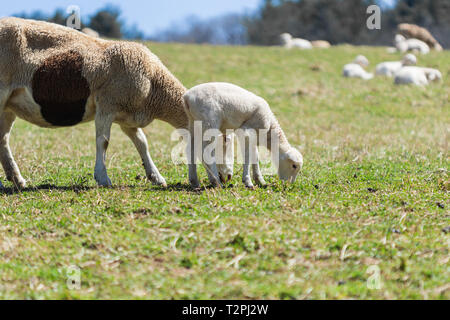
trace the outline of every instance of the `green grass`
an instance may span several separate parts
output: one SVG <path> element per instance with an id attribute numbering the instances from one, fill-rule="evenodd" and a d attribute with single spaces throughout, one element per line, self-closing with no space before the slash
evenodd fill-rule
<path id="1" fill-rule="evenodd" d="M 145 180 L 139 157 L 131 143 L 115 125 L 108 154 L 108 169 L 115 188 L 107 189 L 96 188 L 93 176 L 95 145 L 93 124 L 58 130 L 45 130 L 17 120 L 11 139 L 12 148 L 23 175 L 32 187 L 21 193 L 15 193 L 1 172 L 0 176 L 7 189 L 0 197 L 0 298 L 53 299 L 123 299 L 330 299 L 353 298 L 384 299 L 450 299 L 449 234 L 442 230 L 449 226 L 449 123 L 450 51 L 419 56 L 419 65 L 441 68 L 445 81 L 424 88 L 394 86 L 392 80 L 380 78 L 367 82 L 341 78 L 341 67 L 360 53 L 370 58 L 372 70 L 377 62 L 402 58 L 388 53 L 382 48 L 341 46 L 326 50 L 300 51 L 258 47 L 219 47 L 148 43 L 150 47 L 187 87 L 210 81 L 229 81 L 244 87 L 267 99 L 292 144 L 300 148 L 305 158 L 304 170 L 295 185 L 284 185 L 275 177 L 267 177 L 268 187 L 253 191 L 245 189 L 240 181 L 241 167 L 237 167 L 232 187 L 221 190 L 206 189 L 200 192 L 189 190 L 186 166 L 171 164 L 170 151 L 178 142 L 170 140 L 171 126 L 157 121 L 146 129 L 153 158 L 170 185 L 167 190 L 152 186 Z M 66 268 L 73 264 L 81 268 L 81 290 L 69 290 L 66 284 Z M 371 274 L 368 270 L 373 264 L 380 268 L 381 290 L 370 289 L 367 284 Z M 200 168 L 201 178 L 206 184 L 206 173 Z"/>

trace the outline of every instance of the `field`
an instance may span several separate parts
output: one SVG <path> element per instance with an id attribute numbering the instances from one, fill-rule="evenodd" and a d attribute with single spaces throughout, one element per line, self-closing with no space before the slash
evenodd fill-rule
<path id="1" fill-rule="evenodd" d="M 440 68 L 445 81 L 425 88 L 394 86 L 392 80 L 379 78 L 367 82 L 341 78 L 341 68 L 358 54 L 365 54 L 371 62 L 370 68 L 382 61 L 400 59 L 400 55 L 388 54 L 384 48 L 340 46 L 327 50 L 301 51 L 259 47 L 222 47 L 148 43 L 149 47 L 187 87 L 210 81 L 229 81 L 244 87 L 267 99 L 292 144 L 300 148 L 305 158 L 304 168 L 295 185 L 284 185 L 274 176 L 267 176 L 268 187 L 248 191 L 241 183 L 241 167 L 237 165 L 233 185 L 221 190 L 206 188 L 206 174 L 202 167 L 200 172 L 205 188 L 201 191 L 190 190 L 185 165 L 172 165 L 171 150 L 179 142 L 169 139 L 173 129 L 167 124 L 156 121 L 145 129 L 154 161 L 169 184 L 168 189 L 152 186 L 146 181 L 140 158 L 128 138 L 114 125 L 108 156 L 108 168 L 114 187 L 110 189 L 97 188 L 93 176 L 95 144 L 93 123 L 60 130 L 42 129 L 18 120 L 11 136 L 13 153 L 30 187 L 22 192 L 14 190 L 1 171 L 0 178 L 7 189 L 0 192 L 0 299 L 304 299 L 450 299 L 449 213 L 450 51 L 419 57 L 419 65 Z M 70 266 L 77 266 L 82 274 L 79 289 L 66 286 Z"/>

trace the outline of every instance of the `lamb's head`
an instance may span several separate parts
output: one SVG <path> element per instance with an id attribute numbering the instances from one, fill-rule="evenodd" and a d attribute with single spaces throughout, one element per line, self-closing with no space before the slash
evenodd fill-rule
<path id="1" fill-rule="evenodd" d="M 428 80 L 433 82 L 436 81 L 436 82 L 441 80 L 442 78 L 442 74 L 439 70 L 435 69 L 427 68 L 425 71 L 426 76 Z"/>
<path id="2" fill-rule="evenodd" d="M 232 149 L 234 147 L 232 135 L 222 135 L 223 139 L 222 150 L 222 155 L 221 159 L 217 159 L 217 167 L 220 179 L 223 184 L 230 182 L 233 176 L 234 170 L 234 159 Z"/>
<path id="3" fill-rule="evenodd" d="M 406 54 L 402 61 L 402 65 L 405 66 L 412 66 L 417 64 L 417 59 L 415 55 L 413 54 Z"/>
<path id="4" fill-rule="evenodd" d="M 280 41 L 282 45 L 286 45 L 290 43 L 292 39 L 292 36 L 288 33 L 284 33 L 280 35 Z"/>
<path id="5" fill-rule="evenodd" d="M 287 152 L 281 152 L 280 150 L 279 163 L 278 174 L 281 180 L 290 182 L 291 183 L 295 182 L 298 175 L 303 166 L 303 157 L 301 153 L 295 148 L 291 147 Z"/>
<path id="6" fill-rule="evenodd" d="M 406 39 L 403 35 L 397 34 L 395 37 L 395 44 L 396 44 L 406 41 Z"/>
<path id="7" fill-rule="evenodd" d="M 359 55 L 355 58 L 354 63 L 358 64 L 362 67 L 365 68 L 369 65 L 369 61 L 368 60 L 365 56 L 361 55 Z"/>

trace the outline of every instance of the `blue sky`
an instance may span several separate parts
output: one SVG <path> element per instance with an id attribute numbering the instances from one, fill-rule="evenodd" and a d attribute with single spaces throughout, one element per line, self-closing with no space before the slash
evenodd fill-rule
<path id="1" fill-rule="evenodd" d="M 176 22 L 181 22 L 186 16 L 195 15 L 201 18 L 213 17 L 222 14 L 232 12 L 242 12 L 251 11 L 259 7 L 261 0 L 149 0 L 145 1 L 133 0 L 122 1 L 114 0 L 71 0 L 67 1 L 43 0 L 5 0 L 0 6 L 0 17 L 23 12 L 30 13 L 37 10 L 43 11 L 45 13 L 53 13 L 56 8 L 66 8 L 70 5 L 78 5 L 81 9 L 81 16 L 89 16 L 109 3 L 119 6 L 123 12 L 123 17 L 129 25 L 136 23 L 138 27 L 147 34 L 152 34 L 157 31 L 165 28 Z"/>

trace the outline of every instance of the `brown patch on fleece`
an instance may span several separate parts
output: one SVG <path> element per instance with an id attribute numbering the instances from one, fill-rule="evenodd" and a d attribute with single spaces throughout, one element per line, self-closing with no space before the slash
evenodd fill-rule
<path id="1" fill-rule="evenodd" d="M 85 113 L 85 108 L 87 100 L 90 95 L 90 90 L 88 82 L 82 75 L 83 65 L 83 58 L 80 53 L 73 51 L 70 51 L 52 56 L 46 59 L 33 75 L 32 84 L 33 99 L 41 106 L 41 113 L 44 119 L 51 124 L 57 126 L 70 126 L 75 125 L 81 122 Z"/>

